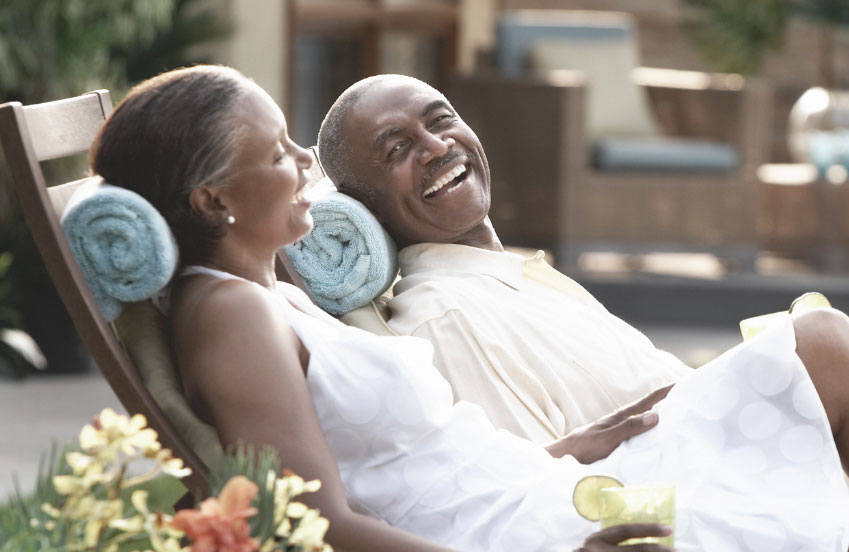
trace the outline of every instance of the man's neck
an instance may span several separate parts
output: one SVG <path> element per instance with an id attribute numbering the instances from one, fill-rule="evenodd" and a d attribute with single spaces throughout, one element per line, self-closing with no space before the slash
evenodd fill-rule
<path id="1" fill-rule="evenodd" d="M 468 232 L 457 238 L 452 243 L 494 251 L 505 251 L 487 215 L 481 223 L 473 228 Z"/>

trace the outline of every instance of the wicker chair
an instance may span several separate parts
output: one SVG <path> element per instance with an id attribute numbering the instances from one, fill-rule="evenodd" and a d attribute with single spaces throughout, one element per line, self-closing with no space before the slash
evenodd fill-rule
<path id="1" fill-rule="evenodd" d="M 549 10 L 536 12 L 506 12 L 499 21 L 495 68 L 455 77 L 447 89 L 449 99 L 482 140 L 492 168 L 493 222 L 505 244 L 552 249 L 561 268 L 574 268 L 582 252 L 599 250 L 639 253 L 655 251 L 711 251 L 744 270 L 752 268 L 757 250 L 758 195 L 755 171 L 765 158 L 769 92 L 761 85 L 738 76 L 638 67 L 635 29 L 628 15 L 609 12 L 567 12 Z"/>

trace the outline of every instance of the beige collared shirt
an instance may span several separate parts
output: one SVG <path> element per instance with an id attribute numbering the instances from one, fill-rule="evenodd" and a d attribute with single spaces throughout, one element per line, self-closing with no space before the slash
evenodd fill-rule
<path id="1" fill-rule="evenodd" d="M 394 287 L 389 325 L 396 333 L 427 338 L 435 347 L 434 363 L 452 386 L 456 399 L 479 403 L 496 426 L 541 443 L 547 443 L 575 428 L 595 420 L 692 370 L 670 354 L 656 349 L 642 333 L 610 313 L 576 282 L 537 263 L 544 263 L 540 254 L 529 260 L 508 252 L 495 252 L 467 246 L 448 244 L 419 244 L 400 251 L 401 278 Z"/>

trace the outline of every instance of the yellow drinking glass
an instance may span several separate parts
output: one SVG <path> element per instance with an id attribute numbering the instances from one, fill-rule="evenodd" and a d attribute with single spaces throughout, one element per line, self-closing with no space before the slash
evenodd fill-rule
<path id="1" fill-rule="evenodd" d="M 652 486 L 610 487 L 599 490 L 601 525 L 603 529 L 615 525 L 637 523 L 658 523 L 666 525 L 674 529 L 675 515 L 675 487 L 668 485 L 650 485 Z M 642 543 L 656 543 L 671 547 L 674 546 L 674 533 L 664 537 L 651 537 L 630 539 L 619 544 L 626 545 Z"/>

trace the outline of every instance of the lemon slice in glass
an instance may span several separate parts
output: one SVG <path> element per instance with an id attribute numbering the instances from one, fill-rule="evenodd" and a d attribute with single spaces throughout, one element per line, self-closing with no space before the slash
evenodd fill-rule
<path id="1" fill-rule="evenodd" d="M 762 315 L 746 319 L 740 322 L 740 328 L 744 341 L 752 338 L 761 332 L 785 314 L 782 312 Z M 797 313 L 816 308 L 825 307 L 831 307 L 830 303 L 824 295 L 818 292 L 807 292 L 794 300 L 791 304 L 788 313 Z"/>
<path id="2" fill-rule="evenodd" d="M 578 513 L 585 518 L 591 521 L 597 521 L 601 518 L 599 492 L 602 489 L 612 487 L 623 487 L 623 484 L 613 477 L 598 475 L 591 475 L 583 478 L 575 485 L 573 496 L 573 503 Z"/>
<path id="3" fill-rule="evenodd" d="M 791 304 L 789 311 L 790 313 L 797 312 L 801 312 L 815 308 L 826 307 L 831 307 L 831 304 L 827 298 L 822 294 L 818 292 L 807 292 L 794 300 Z"/>

